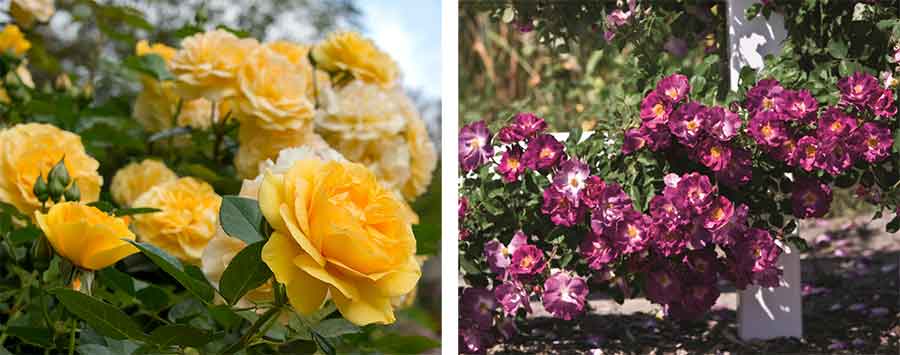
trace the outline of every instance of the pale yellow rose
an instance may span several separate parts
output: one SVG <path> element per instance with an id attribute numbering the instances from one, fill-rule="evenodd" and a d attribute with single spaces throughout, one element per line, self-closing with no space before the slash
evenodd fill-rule
<path id="1" fill-rule="evenodd" d="M 275 41 L 265 44 L 265 46 L 283 56 L 295 66 L 297 71 L 308 76 L 313 71 L 313 67 L 309 60 L 309 55 L 310 47 L 303 45 L 287 41 Z M 311 76 L 307 83 L 307 97 L 312 98 L 316 97 L 315 85 L 321 87 L 329 85 L 329 79 L 328 74 L 320 70 L 316 70 L 316 77 L 314 81 Z"/>
<path id="2" fill-rule="evenodd" d="M 284 174 L 267 173 L 258 192 L 261 211 L 274 230 L 262 251 L 262 258 L 273 272 L 277 281 L 285 285 L 290 303 L 300 314 L 309 314 L 319 309 L 327 298 L 332 299 L 344 318 L 358 325 L 374 323 L 389 324 L 395 321 L 391 299 L 406 294 L 413 290 L 421 274 L 420 268 L 414 257 L 416 245 L 408 216 L 404 211 L 402 203 L 392 192 L 383 188 L 370 171 L 360 164 L 311 158 L 295 162 L 292 168 Z"/>
<path id="3" fill-rule="evenodd" d="M 160 82 L 153 80 L 145 80 L 143 89 L 136 98 L 132 115 L 145 130 L 154 133 L 166 130 L 174 127 L 172 119 L 177 109 L 179 97 L 174 90 L 174 82 Z M 181 110 L 176 122 L 178 126 L 204 130 L 209 129 L 213 122 L 212 104 L 209 100 L 202 98 L 183 101 Z M 218 104 L 215 120 L 219 120 L 224 118 L 230 108 L 227 102 Z"/>
<path id="4" fill-rule="evenodd" d="M 414 107 L 410 106 L 408 114 L 410 118 L 404 135 L 408 148 L 410 156 L 410 175 L 406 182 L 400 187 L 400 191 L 407 200 L 412 201 L 425 192 L 431 182 L 433 173 L 437 164 L 437 154 L 434 145 L 429 136 L 424 122 Z"/>
<path id="5" fill-rule="evenodd" d="M 245 60 L 258 45 L 255 39 L 242 39 L 225 30 L 217 29 L 211 31 L 195 34 L 184 39 L 181 43 L 181 47 L 169 63 L 169 69 L 176 78 L 176 91 L 183 97 L 187 99 L 193 99 L 202 97 L 212 101 L 218 101 L 233 96 L 237 91 L 237 84 L 236 80 L 237 72 Z"/>
<path id="6" fill-rule="evenodd" d="M 382 137 L 400 133 L 406 128 L 409 119 L 407 105 L 412 106 L 411 100 L 398 89 L 384 89 L 379 86 L 355 81 L 333 92 L 323 92 L 322 101 L 324 105 L 324 111 L 319 113 L 316 118 L 316 129 L 328 136 L 337 136 L 343 140 L 376 140 Z"/>
<path id="7" fill-rule="evenodd" d="M 371 170 L 383 185 L 391 190 L 399 192 L 412 175 L 410 162 L 411 154 L 405 138 L 402 134 L 386 135 L 376 140 L 338 139 L 334 136 L 324 136 L 325 140 L 337 151 L 341 153 L 347 160 L 365 165 Z"/>
<path id="8" fill-rule="evenodd" d="M 328 36 L 328 38 L 313 48 L 312 55 L 318 68 L 339 76 L 342 71 L 350 74 L 353 78 L 385 87 L 392 87 L 397 79 L 399 72 L 396 64 L 390 56 L 378 49 L 372 41 L 363 37 L 357 32 L 337 32 Z"/>
<path id="9" fill-rule="evenodd" d="M 221 198 L 208 183 L 188 177 L 184 177 L 155 186 L 138 197 L 133 203 L 132 207 L 147 207 L 160 209 L 160 212 L 136 215 L 133 224 L 134 229 L 140 241 L 149 243 L 188 263 L 199 264 L 203 250 L 216 232 Z"/>
<path id="10" fill-rule="evenodd" d="M 64 157 L 64 164 L 73 182 L 77 183 L 81 193 L 81 202 L 92 202 L 98 199 L 103 180 L 98 171 L 99 163 L 86 153 L 79 136 L 48 124 L 29 123 L 16 125 L 0 132 L 0 201 L 14 205 L 20 212 L 30 215 L 41 206 L 33 191 L 33 185 L 39 176 L 47 177 L 52 167 Z M 47 201 L 48 206 L 52 205 L 52 201 Z"/>
<path id="11" fill-rule="evenodd" d="M 11 0 L 10 12 L 11 16 L 16 20 L 16 22 L 25 27 L 30 27 L 36 20 L 39 22 L 47 22 L 55 11 L 53 0 Z"/>
<path id="12" fill-rule="evenodd" d="M 138 163 L 131 163 L 116 172 L 112 179 L 110 189 L 113 200 L 121 206 L 130 206 L 135 199 L 154 186 L 177 179 L 177 175 L 163 163 L 156 160 L 148 159 Z"/>
<path id="13" fill-rule="evenodd" d="M 0 52 L 10 53 L 16 56 L 21 56 L 31 48 L 31 44 L 25 37 L 17 25 L 6 25 L 0 33 Z"/>
<path id="14" fill-rule="evenodd" d="M 281 150 L 292 147 L 309 146 L 315 149 L 328 148 L 327 143 L 309 129 L 293 130 L 270 130 L 262 128 L 252 122 L 245 122 L 240 125 L 238 133 L 239 148 L 234 161 L 238 174 L 243 178 L 252 178 L 260 174 L 259 165 L 269 159 L 275 159 Z"/>
<path id="15" fill-rule="evenodd" d="M 237 79 L 240 94 L 236 97 L 236 112 L 241 122 L 250 122 L 268 130 L 301 130 L 311 126 L 314 112 L 313 99 L 306 94 L 311 72 L 302 72 L 285 57 L 266 47 L 258 47 L 248 57 L 238 71 Z"/>
<path id="16" fill-rule="evenodd" d="M 44 233 L 56 252 L 82 269 L 99 270 L 108 267 L 124 257 L 138 252 L 137 248 L 122 239 L 134 240 L 135 236 L 129 229 L 124 219 L 111 216 L 94 207 L 72 202 L 65 202 L 52 206 L 46 215 L 38 211 L 35 214 L 37 224 Z"/>

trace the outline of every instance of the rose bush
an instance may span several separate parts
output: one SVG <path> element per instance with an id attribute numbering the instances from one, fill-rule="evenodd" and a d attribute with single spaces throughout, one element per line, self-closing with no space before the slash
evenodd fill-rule
<path id="1" fill-rule="evenodd" d="M 433 337 L 407 334 L 406 327 L 439 331 L 416 297 L 424 260 L 436 253 L 440 229 L 438 191 L 431 181 L 436 172 L 437 154 L 416 103 L 403 91 L 399 69 L 389 55 L 359 33 L 343 31 L 311 44 L 253 39 L 244 31 L 208 23 L 205 11 L 180 28 L 155 28 L 134 8 L 93 3 L 58 4 L 67 11 L 91 12 L 83 26 L 98 26 L 111 42 L 98 46 L 97 60 L 87 68 L 50 65 L 68 59 L 47 42 L 45 24 L 55 12 L 53 1 L 13 1 L 9 10 L 16 22 L 0 32 L 0 279 L 0 353 L 254 353 L 421 352 L 440 345 Z"/>

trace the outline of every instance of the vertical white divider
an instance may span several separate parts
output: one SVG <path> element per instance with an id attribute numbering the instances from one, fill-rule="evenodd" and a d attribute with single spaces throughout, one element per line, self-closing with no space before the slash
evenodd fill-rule
<path id="1" fill-rule="evenodd" d="M 783 268 L 784 273 L 781 287 L 767 288 L 752 286 L 738 293 L 738 327 L 739 337 L 744 340 L 759 339 L 769 339 L 779 337 L 803 337 L 800 259 L 799 252 L 784 245 L 785 251 L 779 259 L 779 266 Z M 729 0 L 727 9 L 729 32 L 728 40 L 731 90 L 737 90 L 740 70 L 745 65 L 757 70 L 763 67 L 763 59 L 765 55 L 779 52 L 786 35 L 782 14 L 773 13 L 767 21 L 762 15 L 748 22 L 745 16 L 746 10 L 758 0 Z"/>

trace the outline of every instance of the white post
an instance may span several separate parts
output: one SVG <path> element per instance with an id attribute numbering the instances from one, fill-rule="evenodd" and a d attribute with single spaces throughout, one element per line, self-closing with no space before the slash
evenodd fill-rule
<path id="1" fill-rule="evenodd" d="M 782 287 L 774 288 L 749 287 L 738 294 L 738 309 L 739 335 L 741 339 L 769 339 L 779 337 L 796 337 L 800 339 L 803 335 L 800 260 L 799 253 L 785 245 L 785 252 L 778 261 L 784 272 Z M 773 13 L 767 21 L 762 15 L 751 21 L 747 21 L 745 15 L 747 9 L 758 0 L 729 0 L 728 7 L 730 82 L 732 90 L 737 90 L 740 70 L 745 65 L 757 70 L 763 67 L 763 57 L 767 54 L 778 53 L 786 34 L 782 15 Z"/>

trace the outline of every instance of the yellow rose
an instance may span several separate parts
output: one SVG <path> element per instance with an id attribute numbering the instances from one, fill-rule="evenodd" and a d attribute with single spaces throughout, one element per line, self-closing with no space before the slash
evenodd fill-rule
<path id="1" fill-rule="evenodd" d="M 259 190 L 260 210 L 275 230 L 261 252 L 263 260 L 269 266 L 278 282 L 285 284 L 290 303 L 300 314 L 309 314 L 319 309 L 329 295 L 345 319 L 359 325 L 374 323 L 388 324 L 395 321 L 391 299 L 408 293 L 413 290 L 421 274 L 420 268 L 414 257 L 416 246 L 409 219 L 400 201 L 378 183 L 374 175 L 360 164 L 311 158 L 295 162 L 292 168 L 284 174 L 266 173 Z"/>
<path id="2" fill-rule="evenodd" d="M 240 125 L 238 133 L 239 148 L 234 162 L 239 175 L 243 178 L 252 178 L 260 174 L 259 165 L 269 159 L 274 159 L 281 150 L 292 147 L 309 146 L 315 149 L 328 148 L 327 143 L 309 129 L 293 130 L 270 130 L 260 127 L 253 122 L 245 122 Z"/>
<path id="3" fill-rule="evenodd" d="M 139 163 L 131 163 L 116 172 L 112 179 L 110 189 L 113 200 L 121 206 L 130 206 L 135 199 L 151 188 L 160 184 L 177 179 L 177 175 L 172 171 L 163 163 L 156 160 L 147 159 Z"/>
<path id="4" fill-rule="evenodd" d="M 97 171 L 99 163 L 86 153 L 79 136 L 59 129 L 49 124 L 28 123 L 16 125 L 0 132 L 0 201 L 14 205 L 20 212 L 30 215 L 42 205 L 33 194 L 33 185 L 38 177 L 42 175 L 46 178 L 52 167 L 64 157 L 64 163 L 72 180 L 77 183 L 81 193 L 81 202 L 92 202 L 98 199 L 103 180 Z M 48 206 L 53 204 L 48 200 Z"/>
<path id="5" fill-rule="evenodd" d="M 365 165 L 378 179 L 388 189 L 399 192 L 412 175 L 410 161 L 411 155 L 404 136 L 400 134 L 393 134 L 376 140 L 338 139 L 334 136 L 324 136 L 325 140 L 336 150 L 342 154 L 347 160 Z"/>
<path id="6" fill-rule="evenodd" d="M 179 97 L 174 90 L 174 82 L 159 82 L 151 79 L 144 81 L 143 89 L 136 98 L 132 115 L 146 131 L 154 133 L 173 128 L 172 118 L 177 108 Z M 212 104 L 209 100 L 202 98 L 183 101 L 181 111 L 176 121 L 178 126 L 185 126 L 202 130 L 208 129 L 212 124 Z M 225 102 L 217 106 L 216 120 L 222 119 L 229 109 L 229 105 Z"/>
<path id="7" fill-rule="evenodd" d="M 217 29 L 208 32 L 195 34 L 184 39 L 181 44 L 181 48 L 175 55 L 169 63 L 169 69 L 177 80 L 176 90 L 183 98 L 192 99 L 203 97 L 213 101 L 218 101 L 233 96 L 236 92 L 236 74 L 245 59 L 259 44 L 253 39 L 240 39 L 228 31 Z"/>
<path id="8" fill-rule="evenodd" d="M 314 105 L 307 93 L 307 84 L 310 80 L 310 72 L 302 72 L 285 57 L 266 47 L 258 47 L 248 57 L 237 73 L 237 82 L 240 90 L 236 100 L 237 117 L 243 122 L 253 121 L 257 125 L 270 130 L 301 130 L 311 125 L 314 112 Z"/>
<path id="9" fill-rule="evenodd" d="M 407 200 L 412 201 L 425 192 L 431 182 L 433 173 L 437 164 L 437 153 L 428 133 L 424 122 L 414 107 L 410 106 L 409 111 L 410 118 L 405 133 L 405 139 L 408 146 L 410 157 L 410 175 L 406 182 L 400 187 L 400 191 Z"/>
<path id="10" fill-rule="evenodd" d="M 152 244 L 180 259 L 192 264 L 199 264 L 203 250 L 216 231 L 221 198 L 208 183 L 188 177 L 184 177 L 155 186 L 138 197 L 133 203 L 133 207 L 147 207 L 160 209 L 160 212 L 135 215 L 133 226 L 139 240 Z"/>
<path id="11" fill-rule="evenodd" d="M 286 41 L 276 41 L 265 44 L 266 47 L 283 56 L 295 66 L 297 71 L 307 76 L 314 70 L 308 56 L 310 49 L 308 46 L 298 44 Z M 328 74 L 320 70 L 316 70 L 316 79 L 314 80 L 311 78 L 307 80 L 307 97 L 311 98 L 315 98 L 315 85 L 324 86 L 329 84 Z"/>
<path id="12" fill-rule="evenodd" d="M 364 38 L 360 34 L 353 32 L 337 32 L 332 34 L 324 41 L 313 48 L 312 56 L 318 68 L 331 73 L 348 72 L 352 77 L 369 83 L 373 83 L 385 87 L 393 87 L 399 72 L 395 62 L 385 53 L 379 50 L 372 41 Z"/>
<path id="13" fill-rule="evenodd" d="M 39 211 L 35 213 L 37 224 L 44 233 L 56 252 L 79 267 L 90 270 L 98 270 L 108 267 L 124 257 L 138 252 L 137 248 L 122 239 L 134 240 L 135 236 L 129 229 L 124 219 L 111 216 L 94 207 L 72 202 L 59 203 L 50 208 L 47 214 L 43 214 Z"/>
<path id="14" fill-rule="evenodd" d="M 6 25 L 0 33 L 0 52 L 10 53 L 16 56 L 21 56 L 31 48 L 31 44 L 24 36 L 18 26 L 14 25 Z"/>
<path id="15" fill-rule="evenodd" d="M 55 11 L 53 0 L 11 0 L 10 15 L 21 25 L 27 27 L 31 26 L 35 20 L 46 23 Z"/>
<path id="16" fill-rule="evenodd" d="M 141 40 L 136 44 L 135 53 L 137 56 L 141 56 L 150 54 L 154 54 L 158 55 L 163 58 L 166 63 L 169 63 L 175 55 L 177 51 L 176 49 L 161 43 L 149 44 L 149 42 L 145 40 Z"/>

